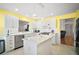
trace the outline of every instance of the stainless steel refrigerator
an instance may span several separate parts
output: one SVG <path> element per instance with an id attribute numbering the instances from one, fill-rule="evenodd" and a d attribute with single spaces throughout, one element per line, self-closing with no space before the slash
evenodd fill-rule
<path id="1" fill-rule="evenodd" d="M 79 17 L 76 21 L 76 52 L 79 56 Z"/>

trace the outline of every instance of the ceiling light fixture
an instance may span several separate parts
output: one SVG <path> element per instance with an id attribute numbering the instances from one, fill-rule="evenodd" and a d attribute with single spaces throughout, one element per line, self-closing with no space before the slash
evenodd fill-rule
<path id="1" fill-rule="evenodd" d="M 20 10 L 16 8 L 15 11 L 16 11 Z"/>
<path id="2" fill-rule="evenodd" d="M 38 15 L 34 14 L 33 13 L 33 17 L 36 17 Z"/>

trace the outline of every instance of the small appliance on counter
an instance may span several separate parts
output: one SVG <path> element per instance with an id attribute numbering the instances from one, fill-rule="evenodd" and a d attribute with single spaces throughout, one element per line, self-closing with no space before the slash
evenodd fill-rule
<path id="1" fill-rule="evenodd" d="M 33 32 L 37 33 L 41 31 L 39 30 L 34 30 Z"/>
<path id="2" fill-rule="evenodd" d="M 0 54 L 4 52 L 5 52 L 5 40 L 0 40 Z"/>
<path id="3" fill-rule="evenodd" d="M 29 31 L 29 25 L 27 25 L 27 29 L 26 27 L 25 31 Z"/>

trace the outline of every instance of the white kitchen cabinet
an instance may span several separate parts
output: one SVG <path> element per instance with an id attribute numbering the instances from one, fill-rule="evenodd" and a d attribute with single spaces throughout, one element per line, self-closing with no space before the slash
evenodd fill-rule
<path id="1" fill-rule="evenodd" d="M 7 33 L 9 30 L 9 33 L 14 33 L 18 32 L 19 23 L 19 19 L 13 16 L 5 16 L 5 20 L 4 18 L 5 22 L 5 32 Z"/>
<path id="2" fill-rule="evenodd" d="M 4 26 L 4 31 L 5 43 L 6 49 L 5 47 L 6 51 L 6 52 L 14 49 L 14 37 L 10 36 L 11 34 L 19 32 L 18 31 L 19 23 L 19 19 L 13 16 L 6 15 L 4 19 L 4 23 L 5 21 Z"/>
<path id="3" fill-rule="evenodd" d="M 42 43 L 37 46 L 37 54 L 40 55 L 52 55 L 52 48 L 51 39 L 48 40 Z"/>
<path id="4" fill-rule="evenodd" d="M 30 36 L 26 36 L 25 34 L 25 38 L 23 40 L 24 50 L 24 54 L 29 55 L 51 55 L 52 53 L 52 40 L 51 40 L 53 36 L 54 38 L 54 34 L 52 33 L 48 34 L 50 35 L 46 35 L 40 34 L 41 35 L 37 34 Z M 35 33 L 30 33 L 33 34 Z M 29 35 L 29 34 L 28 33 L 28 35 Z"/>
<path id="5" fill-rule="evenodd" d="M 52 44 L 57 44 L 58 43 L 57 40 L 58 42 L 57 38 L 58 40 L 57 33 L 55 33 L 51 39 L 52 40 Z"/>
<path id="6" fill-rule="evenodd" d="M 52 54 L 51 51 L 52 53 L 51 49 L 52 49 L 51 39 L 46 40 L 41 43 L 37 43 L 35 40 L 29 39 L 31 40 L 24 39 L 23 43 L 24 41 L 24 54 L 27 55 L 51 55 Z M 37 38 L 36 40 L 38 40 Z M 41 39 L 40 38 L 40 40 L 41 40 Z M 39 40 L 39 42 L 40 42 L 40 41 Z"/>
<path id="7" fill-rule="evenodd" d="M 36 30 L 40 30 L 40 32 L 51 32 L 53 29 L 55 33 L 56 31 L 56 18 L 50 18 L 52 19 L 48 19 L 50 20 L 46 22 L 47 21 L 40 21 L 40 20 L 36 22 L 30 23 L 30 29 L 31 31 Z"/>
<path id="8" fill-rule="evenodd" d="M 6 37 L 5 45 L 6 43 L 5 47 L 6 46 L 5 50 L 6 49 L 5 51 L 7 52 L 13 50 L 14 48 L 14 37 L 13 36 L 10 36 Z"/>

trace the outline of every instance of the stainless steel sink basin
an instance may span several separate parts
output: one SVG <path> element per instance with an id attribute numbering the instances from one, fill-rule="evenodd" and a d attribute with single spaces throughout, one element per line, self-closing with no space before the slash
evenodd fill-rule
<path id="1" fill-rule="evenodd" d="M 49 32 L 43 32 L 39 34 L 45 35 L 49 35 L 51 33 Z"/>

